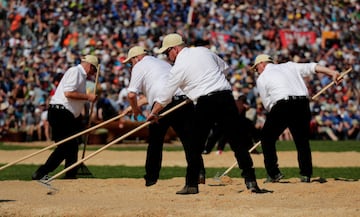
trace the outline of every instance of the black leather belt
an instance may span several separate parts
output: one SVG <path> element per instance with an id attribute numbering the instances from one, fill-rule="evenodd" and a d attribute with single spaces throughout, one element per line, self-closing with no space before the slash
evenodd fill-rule
<path id="1" fill-rule="evenodd" d="M 282 102 L 289 101 L 303 100 L 308 99 L 308 96 L 288 96 L 286 97 L 281 99 L 276 102 L 275 104 Z"/>
<path id="2" fill-rule="evenodd" d="M 200 97 L 209 96 L 216 95 L 226 93 L 231 93 L 231 90 L 220 90 L 218 91 L 214 91 Z"/>
<path id="3" fill-rule="evenodd" d="M 49 108 L 56 109 L 65 110 L 66 109 L 65 106 L 64 106 L 60 104 L 49 104 Z"/>
<path id="4" fill-rule="evenodd" d="M 188 98 L 186 95 L 175 95 L 177 96 L 173 96 L 172 99 L 173 100 L 175 101 L 180 100 L 184 100 Z"/>

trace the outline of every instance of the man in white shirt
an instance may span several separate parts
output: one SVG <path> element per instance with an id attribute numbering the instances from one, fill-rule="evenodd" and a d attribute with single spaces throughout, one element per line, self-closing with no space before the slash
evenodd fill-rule
<path id="1" fill-rule="evenodd" d="M 142 113 L 137 101 L 137 98 L 140 93 L 144 94 L 150 106 L 154 105 L 154 100 L 163 91 L 170 72 L 171 66 L 168 62 L 148 55 L 142 46 L 134 46 L 129 50 L 127 59 L 124 60 L 124 63 L 130 62 L 132 65 L 131 78 L 128 89 L 128 98 L 135 118 Z M 146 171 L 145 178 L 145 185 L 148 186 L 154 185 L 158 181 L 162 160 L 162 151 L 164 138 L 169 127 L 172 127 L 180 139 L 183 145 L 187 162 L 191 160 L 190 155 L 193 148 L 191 144 L 191 140 L 192 118 L 194 114 L 194 106 L 191 102 L 165 116 L 156 123 L 150 124 L 149 129 L 148 147 L 145 167 Z M 171 101 L 161 112 L 165 111 L 182 102 L 188 98 L 183 93 L 179 88 L 171 98 Z M 205 184 L 205 171 L 203 163 L 202 156 L 199 156 L 201 163 L 201 171 L 199 175 L 198 183 Z"/>
<path id="2" fill-rule="evenodd" d="M 79 65 L 69 68 L 63 76 L 57 88 L 55 93 L 50 100 L 48 112 L 48 121 L 52 129 L 52 138 L 56 143 L 81 131 L 81 118 L 80 114 L 86 102 L 94 102 L 97 98 L 95 94 L 91 93 L 86 93 L 86 82 L 87 78 L 96 74 L 99 66 L 98 59 L 96 56 L 90 55 L 86 55 L 81 61 Z M 65 160 L 65 168 L 68 167 L 77 162 L 78 152 L 78 140 L 75 138 L 57 146 L 55 150 L 51 154 L 44 165 L 40 166 L 32 175 L 32 180 L 38 180 L 44 178 L 49 173 L 53 171 Z M 76 178 L 77 169 L 76 167 L 67 172 L 64 178 L 71 179 Z"/>
<path id="3" fill-rule="evenodd" d="M 322 73 L 332 77 L 336 84 L 340 75 L 337 71 L 322 66 L 315 63 L 302 63 L 288 62 L 280 64 L 274 64 L 273 60 L 269 55 L 261 54 L 256 57 L 255 62 L 252 68 L 256 70 L 259 75 L 256 82 L 259 93 L 264 107 L 268 112 L 265 123 L 262 129 L 261 141 L 264 157 L 264 162 L 268 175 L 267 182 L 277 182 L 285 176 L 280 172 L 278 165 L 278 161 L 275 144 L 281 133 L 288 127 L 293 137 L 298 153 L 298 160 L 301 178 L 301 182 L 309 182 L 312 175 L 312 159 L 309 141 L 310 133 L 310 123 L 311 117 L 308 92 L 306 85 L 303 79 L 304 76 L 316 73 Z"/>
<path id="4" fill-rule="evenodd" d="M 186 47 L 182 37 L 178 34 L 174 33 L 164 37 L 159 53 L 165 53 L 169 60 L 174 63 L 164 89 L 161 93 L 155 100 L 156 102 L 147 120 L 156 120 L 158 112 L 170 102 L 173 94 L 179 87 L 195 104 L 195 115 L 193 119 L 192 144 L 194 150 L 191 154 L 193 160 L 188 162 L 189 174 L 184 187 L 176 194 L 194 194 L 198 193 L 197 175 L 200 169 L 200 163 L 198 155 L 201 155 L 203 149 L 208 135 L 212 126 L 216 123 L 221 127 L 225 135 L 229 140 L 230 145 L 235 154 L 239 166 L 242 170 L 241 174 L 245 179 L 246 186 L 251 192 L 258 193 L 262 193 L 257 184 L 253 162 L 247 148 L 251 140 L 238 125 L 240 117 L 232 93 L 230 83 L 227 81 L 224 72 L 230 67 L 218 56 L 205 47 Z"/>

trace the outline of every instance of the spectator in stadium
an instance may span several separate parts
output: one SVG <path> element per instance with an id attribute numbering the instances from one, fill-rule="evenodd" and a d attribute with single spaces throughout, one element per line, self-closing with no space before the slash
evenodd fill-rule
<path id="1" fill-rule="evenodd" d="M 295 59 L 300 62 L 316 61 L 325 66 L 336 67 L 337 70 L 353 67 L 353 72 L 348 74 L 347 83 L 342 84 L 347 90 L 338 94 L 341 100 L 332 102 L 336 109 L 352 100 L 355 107 L 359 108 L 360 82 L 356 75 L 360 72 L 359 21 L 357 17 L 359 5 L 357 1 L 344 1 L 340 4 L 330 1 L 314 1 L 310 6 L 305 0 L 285 2 L 271 0 L 258 5 L 257 1 L 177 1 L 153 1 L 144 3 L 139 1 L 99 1 L 95 3 L 87 1 L 0 1 L 0 83 L 0 87 L 7 94 L 13 91 L 21 76 L 27 84 L 41 87 L 41 80 L 45 74 L 51 79 L 58 73 L 64 73 L 66 69 L 80 62 L 80 56 L 90 54 L 101 56 L 101 73 L 99 77 L 99 84 L 104 86 L 109 97 L 116 101 L 118 92 L 128 85 L 130 67 L 121 63 L 130 45 L 141 44 L 153 55 L 161 45 L 161 35 L 176 31 L 184 35 L 194 46 L 205 43 L 207 47 L 221 56 L 231 66 L 227 77 L 232 82 L 235 77 L 244 82 L 251 77 L 250 64 L 259 53 L 268 53 L 281 62 Z M 317 75 L 308 79 L 310 95 L 323 87 Z M 334 96 L 336 91 L 333 87 L 326 94 L 330 97 Z M 258 102 L 256 86 L 248 89 L 254 91 Z M 29 104 L 30 99 L 26 98 L 24 104 Z M 250 101 L 252 107 L 254 101 Z M 21 98 L 15 100 L 20 102 Z M 258 113 L 260 119 L 262 114 Z"/>

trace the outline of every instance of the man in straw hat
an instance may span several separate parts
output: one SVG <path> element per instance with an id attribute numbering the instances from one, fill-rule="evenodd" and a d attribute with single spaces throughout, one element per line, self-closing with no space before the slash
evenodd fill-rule
<path id="1" fill-rule="evenodd" d="M 298 160 L 301 176 L 301 182 L 309 182 L 312 175 L 312 160 L 310 146 L 309 142 L 311 113 L 310 112 L 308 91 L 305 83 L 302 77 L 315 73 L 322 73 L 332 77 L 336 84 L 339 82 L 339 72 L 319 65 L 315 63 L 300 63 L 290 62 L 279 64 L 275 64 L 272 58 L 266 54 L 261 54 L 256 57 L 255 62 L 251 69 L 256 70 L 259 75 L 256 82 L 259 93 L 264 107 L 268 112 L 265 123 L 262 129 L 261 141 L 264 157 L 264 161 L 268 176 L 266 182 L 277 182 L 285 176 L 280 172 L 278 167 L 276 149 L 275 144 L 281 133 L 288 127 L 293 137 L 298 153 Z"/>
<path id="2" fill-rule="evenodd" d="M 165 116 L 156 123 L 152 123 L 149 127 L 149 133 L 147 154 L 145 167 L 146 173 L 144 177 L 146 186 L 153 186 L 158 180 L 161 167 L 162 157 L 163 141 L 167 131 L 171 125 L 179 137 L 183 145 L 187 161 L 191 161 L 191 152 L 193 152 L 191 144 L 191 136 L 190 132 L 192 128 L 191 122 L 194 114 L 194 106 L 192 103 L 188 103 Z M 143 93 L 146 97 L 149 104 L 152 106 L 156 97 L 164 90 L 164 86 L 168 78 L 171 65 L 165 61 L 154 57 L 147 54 L 143 47 L 139 46 L 134 46 L 129 50 L 127 59 L 124 60 L 123 63 L 131 62 L 132 68 L 131 77 L 128 89 L 128 98 L 135 118 L 142 112 L 137 103 L 137 97 L 139 93 Z M 160 111 L 163 112 L 182 102 L 188 98 L 183 93 L 179 88 L 174 94 L 169 104 Z M 202 157 L 198 156 L 201 163 L 201 171 L 198 182 L 204 184 L 205 182 L 205 172 Z"/>
<path id="3" fill-rule="evenodd" d="M 177 194 L 195 194 L 199 192 L 197 180 L 197 175 L 199 172 L 201 163 L 197 156 L 201 154 L 213 123 L 218 123 L 229 140 L 230 145 L 235 154 L 239 166 L 242 170 L 241 174 L 245 179 L 246 186 L 251 192 L 258 193 L 264 192 L 258 187 L 252 160 L 248 151 L 249 144 L 251 140 L 238 125 L 240 117 L 232 94 L 230 83 L 227 81 L 224 72 L 230 67 L 218 56 L 205 47 L 186 47 L 182 38 L 179 34 L 174 33 L 165 36 L 162 43 L 162 47 L 159 50 L 160 53 L 166 54 L 169 60 L 174 63 L 166 84 L 160 96 L 155 99 L 156 102 L 148 119 L 149 120 L 156 120 L 157 113 L 170 102 L 172 96 L 178 88 L 181 88 L 184 92 L 195 104 L 195 115 L 193 120 L 192 145 L 194 149 L 192 153 L 194 161 L 188 162 L 189 171 L 184 188 L 177 192 Z"/>
<path id="4" fill-rule="evenodd" d="M 52 130 L 52 138 L 56 143 L 81 131 L 81 118 L 80 114 L 86 102 L 94 102 L 97 98 L 95 94 L 91 93 L 86 93 L 86 82 L 87 78 L 96 74 L 99 67 L 98 57 L 91 55 L 86 55 L 81 61 L 81 63 L 68 69 L 63 76 L 49 104 L 48 115 L 48 120 Z M 38 180 L 43 178 L 49 173 L 55 170 L 64 159 L 65 161 L 65 168 L 77 162 L 78 150 L 78 143 L 76 138 L 75 138 L 57 146 L 55 150 L 51 154 L 44 165 L 40 166 L 32 175 L 32 180 Z M 71 178 L 76 178 L 77 168 L 74 168 L 66 173 L 64 178 L 73 179 Z"/>

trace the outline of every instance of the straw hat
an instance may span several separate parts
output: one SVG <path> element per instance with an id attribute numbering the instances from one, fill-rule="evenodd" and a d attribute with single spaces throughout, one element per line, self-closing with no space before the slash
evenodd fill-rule
<path id="1" fill-rule="evenodd" d="M 123 62 L 123 63 L 127 63 L 131 58 L 144 54 L 146 54 L 146 53 L 145 49 L 141 46 L 135 46 L 131 48 L 128 53 L 127 57 Z"/>
<path id="2" fill-rule="evenodd" d="M 250 68 L 254 69 L 255 69 L 255 68 L 259 63 L 264 62 L 269 62 L 273 63 L 273 60 L 269 55 L 265 54 L 261 54 L 256 57 L 254 65 Z"/>
<path id="3" fill-rule="evenodd" d="M 181 36 L 182 35 L 180 35 L 176 33 L 171 33 L 173 34 L 169 34 L 163 38 L 162 46 L 158 51 L 158 53 L 164 53 L 168 48 L 184 44 L 184 42 Z"/>
<path id="4" fill-rule="evenodd" d="M 89 63 L 94 66 L 95 66 L 98 71 L 99 62 L 97 57 L 93 55 L 86 55 L 85 57 L 81 59 L 81 61 Z"/>

